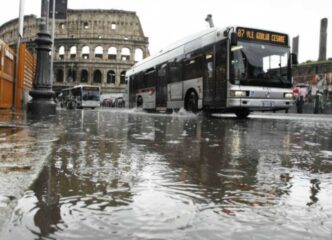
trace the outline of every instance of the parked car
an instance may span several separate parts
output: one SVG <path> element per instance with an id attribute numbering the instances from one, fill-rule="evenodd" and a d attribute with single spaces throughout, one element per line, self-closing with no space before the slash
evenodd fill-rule
<path id="1" fill-rule="evenodd" d="M 103 99 L 103 100 L 101 104 L 102 106 L 107 107 L 112 107 L 113 99 L 111 98 L 107 98 Z"/>
<path id="2" fill-rule="evenodd" d="M 113 104 L 113 108 L 114 107 L 122 108 L 125 107 L 125 102 L 123 97 L 119 97 L 117 98 L 116 98 Z"/>

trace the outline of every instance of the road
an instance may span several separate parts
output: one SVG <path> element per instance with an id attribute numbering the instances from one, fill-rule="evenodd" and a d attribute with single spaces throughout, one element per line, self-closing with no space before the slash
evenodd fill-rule
<path id="1" fill-rule="evenodd" d="M 277 113 L 265 114 L 257 113 L 244 120 L 238 120 L 232 115 L 217 115 L 209 117 L 182 112 L 173 114 L 150 114 L 135 110 L 100 109 L 96 110 L 59 110 L 50 127 L 50 140 L 44 139 L 49 145 L 45 164 L 38 178 L 25 192 L 14 211 L 10 222 L 2 233 L 2 239 L 34 239 L 38 238 L 63 239 L 302 239 L 331 239 L 332 235 L 332 130 L 332 118 L 328 115 L 305 115 Z M 38 129 L 31 129 L 29 134 L 37 134 Z M 41 123 L 45 132 L 49 123 Z M 58 134 L 55 138 L 54 128 Z"/>

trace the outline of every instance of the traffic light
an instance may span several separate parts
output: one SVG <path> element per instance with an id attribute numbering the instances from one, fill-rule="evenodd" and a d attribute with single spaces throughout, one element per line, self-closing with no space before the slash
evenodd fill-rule
<path id="1" fill-rule="evenodd" d="M 66 19 L 67 15 L 67 0 L 55 0 L 55 17 L 57 19 Z M 53 11 L 53 2 L 54 0 L 50 0 L 49 3 L 49 17 L 52 18 Z"/>

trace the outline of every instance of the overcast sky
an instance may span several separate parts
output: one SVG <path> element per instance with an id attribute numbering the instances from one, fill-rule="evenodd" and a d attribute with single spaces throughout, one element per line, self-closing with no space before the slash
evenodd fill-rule
<path id="1" fill-rule="evenodd" d="M 329 19 L 328 36 L 328 44 L 327 57 L 332 58 L 332 0 L 227 0 L 229 1 L 221 0 L 68 0 L 68 7 L 72 9 L 113 9 L 135 11 L 139 17 L 145 34 L 149 38 L 151 54 L 155 53 L 165 46 L 181 38 L 209 27 L 208 23 L 204 21 L 207 14 L 212 14 L 214 23 L 216 27 L 224 27 L 232 25 L 237 25 L 270 30 L 287 33 L 292 37 L 300 35 L 299 58 L 301 62 L 308 60 L 316 60 L 318 56 L 320 22 L 321 18 L 327 17 Z M 19 0 L 9 0 L 0 9 L 0 25 L 14 18 L 18 17 L 19 11 Z M 34 14 L 40 17 L 40 10 L 41 0 L 25 0 L 25 14 Z"/>

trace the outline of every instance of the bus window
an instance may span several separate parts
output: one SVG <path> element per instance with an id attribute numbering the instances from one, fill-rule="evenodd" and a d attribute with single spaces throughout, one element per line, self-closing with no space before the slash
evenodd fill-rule
<path id="1" fill-rule="evenodd" d="M 286 66 L 287 64 L 287 54 L 283 55 L 275 55 L 263 57 L 263 66 L 264 72 L 268 72 L 271 69 L 277 69 L 281 67 L 279 66 Z"/>
<path id="2" fill-rule="evenodd" d="M 155 86 L 155 77 L 156 73 L 155 69 L 149 69 L 149 71 L 148 69 L 144 75 L 144 78 L 143 83 L 144 81 L 144 86 L 145 88 L 150 87 L 151 87 Z"/>
<path id="3" fill-rule="evenodd" d="M 236 49 L 234 49 L 232 53 L 233 59 L 231 63 L 232 67 L 231 70 L 231 74 L 235 80 L 233 83 L 236 84 L 240 84 L 240 82 L 241 80 L 246 78 L 245 64 L 246 58 L 245 58 L 240 50 L 240 48 Z"/>
<path id="4" fill-rule="evenodd" d="M 203 76 L 202 65 L 202 56 L 198 56 L 185 61 L 184 64 L 184 80 L 192 79 L 201 77 Z"/>
<path id="5" fill-rule="evenodd" d="M 216 52 L 216 71 L 217 79 L 225 79 L 226 77 L 226 73 L 227 67 L 226 69 L 227 61 L 227 47 L 226 42 L 219 45 L 217 45 Z"/>
<path id="6" fill-rule="evenodd" d="M 135 91 L 139 89 L 141 89 L 145 87 L 144 80 L 144 73 L 141 72 L 139 73 L 135 75 L 134 74 L 134 79 L 133 83 L 134 83 L 133 87 Z"/>
<path id="7" fill-rule="evenodd" d="M 81 88 L 73 88 L 71 91 L 72 94 L 75 98 L 76 99 L 79 101 L 82 99 L 82 93 Z"/>
<path id="8" fill-rule="evenodd" d="M 158 83 L 156 85 L 156 93 L 157 91 L 156 99 L 156 103 L 157 107 L 166 107 L 167 103 L 167 64 L 164 64 L 158 67 L 157 78 Z"/>
<path id="9" fill-rule="evenodd" d="M 212 53 L 208 53 L 210 54 L 206 54 L 206 63 L 207 77 L 206 75 L 207 79 L 211 79 L 213 76 L 213 57 Z"/>
<path id="10" fill-rule="evenodd" d="M 169 83 L 180 82 L 182 77 L 181 62 L 173 62 L 169 64 L 169 76 L 168 81 Z"/>
<path id="11" fill-rule="evenodd" d="M 207 102 L 211 103 L 213 101 L 214 91 L 214 66 L 214 62 L 213 49 L 210 48 L 205 54 L 205 62 L 204 64 L 205 68 L 203 89 L 204 93 L 203 95 L 204 101 L 204 102 L 208 103 Z"/>

